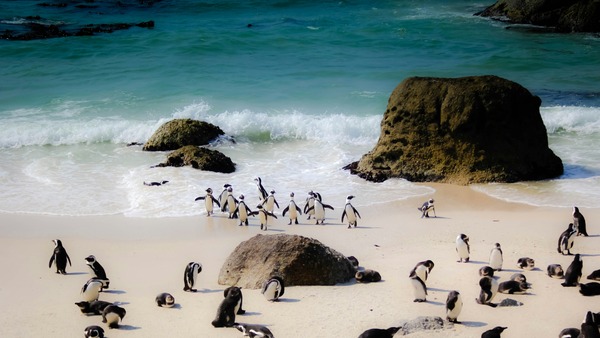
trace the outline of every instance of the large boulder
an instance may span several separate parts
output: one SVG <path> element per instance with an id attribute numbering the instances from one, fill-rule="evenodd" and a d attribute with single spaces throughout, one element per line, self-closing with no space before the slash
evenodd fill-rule
<path id="1" fill-rule="evenodd" d="M 176 119 L 165 123 L 157 129 L 143 147 L 143 151 L 156 151 L 175 150 L 184 146 L 193 145 L 198 146 L 205 145 L 224 133 L 219 127 L 206 122 L 189 119 Z"/>
<path id="2" fill-rule="evenodd" d="M 167 161 L 156 166 L 159 167 L 165 167 L 169 166 L 178 167 L 189 165 L 196 169 L 225 173 L 231 173 L 235 171 L 235 166 L 230 158 L 218 151 L 190 145 L 181 148 L 171 153 L 167 157 Z"/>
<path id="3" fill-rule="evenodd" d="M 346 282 L 353 278 L 356 271 L 351 262 L 345 256 L 313 239 L 295 235 L 280 234 L 276 235 L 263 235 L 259 234 L 240 244 L 230 255 L 221 268 L 218 279 L 218 284 L 254 289 L 261 288 L 263 283 L 272 276 L 278 276 L 284 279 L 285 285 L 332 285 Z"/>
<path id="4" fill-rule="evenodd" d="M 510 22 L 522 24 L 529 24 L 550 27 L 555 27 L 558 32 L 600 32 L 600 3 L 596 0 L 571 0 L 567 1 L 545 0 L 500 0 L 483 11 L 475 14 L 486 17 L 504 17 L 508 18 Z"/>
<path id="5" fill-rule="evenodd" d="M 380 137 L 374 149 L 346 168 L 368 180 L 380 182 L 393 177 L 419 182 L 433 181 L 465 185 L 472 183 L 499 182 L 512 182 L 526 180 L 537 180 L 557 177 L 563 173 L 562 161 L 548 148 L 547 132 L 539 112 L 541 100 L 519 84 L 494 76 L 482 76 L 451 79 L 414 77 L 404 80 L 391 94 L 381 125 Z"/>

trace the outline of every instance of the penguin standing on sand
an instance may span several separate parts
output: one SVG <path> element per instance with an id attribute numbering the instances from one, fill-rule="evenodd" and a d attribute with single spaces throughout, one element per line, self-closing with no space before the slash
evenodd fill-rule
<path id="1" fill-rule="evenodd" d="M 480 294 L 478 298 L 476 298 L 476 303 L 484 305 L 488 305 L 492 307 L 496 307 L 498 305 L 490 303 L 498 292 L 498 287 L 499 287 L 498 283 L 494 278 L 490 277 L 484 277 L 480 279 L 479 284 L 481 289 Z"/>
<path id="2" fill-rule="evenodd" d="M 236 313 L 238 315 L 242 315 L 246 313 L 246 311 L 242 309 L 243 303 L 243 295 L 241 289 L 243 288 L 239 287 L 237 287 L 231 286 L 233 287 L 229 287 L 224 290 L 224 297 L 226 298 L 231 294 L 229 293 L 238 295 L 237 294 L 239 291 L 239 305 L 235 307 L 238 309 Z"/>
<path id="3" fill-rule="evenodd" d="M 353 224 L 355 228 L 356 226 L 357 228 L 357 215 L 359 219 L 360 218 L 362 218 L 358 212 L 352 205 L 350 201 L 356 196 L 350 195 L 348 197 L 347 195 L 346 203 L 344 207 L 344 210 L 341 217 L 341 221 L 343 224 L 344 220 L 344 216 L 348 216 L 347 217 L 349 223 L 348 228 L 349 230 Z"/>
<path id="4" fill-rule="evenodd" d="M 495 243 L 495 247 L 491 250 L 489 262 L 489 266 L 491 266 L 494 270 L 495 271 L 501 271 L 503 262 L 503 257 L 501 247 L 499 243 Z"/>
<path id="5" fill-rule="evenodd" d="M 239 226 L 241 226 L 245 223 L 246 226 L 248 226 L 248 218 L 251 216 L 257 215 L 258 213 L 259 212 L 254 212 L 245 204 L 244 200 L 244 196 L 243 194 L 239 196 L 239 201 L 236 209 L 233 213 L 240 219 L 240 223 Z"/>
<path id="6" fill-rule="evenodd" d="M 434 266 L 434 265 L 433 261 L 429 260 L 425 261 L 424 261 L 417 263 L 417 264 L 411 271 L 409 275 L 409 277 L 413 278 L 413 277 L 417 276 L 424 282 L 426 282 L 428 278 L 429 273 L 430 273 Z"/>
<path id="7" fill-rule="evenodd" d="M 316 226 L 317 225 L 319 224 L 319 220 L 321 221 L 321 225 L 324 225 L 325 215 L 325 208 L 333 210 L 335 209 L 332 206 L 325 204 L 322 203 L 320 197 L 319 199 L 318 193 L 313 193 L 314 198 L 314 205 L 312 208 L 308 208 L 308 210 L 309 214 L 311 210 L 314 210 L 314 214 L 316 222 Z"/>
<path id="8" fill-rule="evenodd" d="M 267 197 L 262 203 L 266 211 L 273 213 L 274 209 L 275 204 L 279 210 L 279 208 L 280 208 L 275 198 L 274 193 L 275 195 L 275 190 L 271 190 L 269 195 Z"/>
<path id="9" fill-rule="evenodd" d="M 498 326 L 490 330 L 486 331 L 482 334 L 481 338 L 501 338 L 501 333 L 508 327 L 502 327 Z"/>
<path id="10" fill-rule="evenodd" d="M 67 253 L 62 244 L 61 240 L 57 239 L 53 240 L 54 244 L 55 244 L 55 248 L 49 262 L 49 268 L 51 268 L 54 261 L 56 268 L 56 274 L 66 274 L 66 266 L 68 260 L 69 266 L 73 266 L 71 264 L 70 258 Z"/>
<path id="11" fill-rule="evenodd" d="M 229 292 L 225 298 L 220 304 L 218 308 L 216 318 L 212 322 L 213 327 L 233 327 L 235 324 L 235 317 L 241 305 L 241 292 L 240 288 L 229 288 Z"/>
<path id="12" fill-rule="evenodd" d="M 102 289 L 108 288 L 109 286 L 110 281 L 107 277 L 104 269 L 96 259 L 94 255 L 91 255 L 87 257 L 86 256 L 85 260 L 93 275 L 94 273 L 95 277 L 96 278 L 102 280 L 103 284 Z"/>
<path id="13" fill-rule="evenodd" d="M 427 288 L 424 282 L 419 276 L 415 275 L 414 277 L 410 277 L 412 287 L 414 296 L 414 302 L 426 302 L 427 290 Z"/>
<path id="14" fill-rule="evenodd" d="M 458 262 L 462 262 L 466 263 L 469 261 L 470 257 L 469 258 L 470 253 L 469 238 L 464 234 L 459 234 L 456 239 L 456 250 L 458 254 L 460 259 Z"/>
<path id="15" fill-rule="evenodd" d="M 126 314 L 126 310 L 116 305 L 110 305 L 103 310 L 102 317 L 102 322 L 107 324 L 110 329 L 119 327 L 119 321 L 122 321 Z"/>
<path id="16" fill-rule="evenodd" d="M 584 338 L 600 338 L 600 333 L 598 329 L 599 323 L 595 319 L 594 313 L 588 311 L 581 326 L 580 334 L 579 337 Z"/>
<path id="17" fill-rule="evenodd" d="M 448 295 L 446 302 L 446 320 L 450 322 L 459 323 L 457 319 L 461 312 L 463 304 L 462 297 L 458 291 L 451 291 Z"/>
<path id="18" fill-rule="evenodd" d="M 573 207 L 573 219 L 574 228 L 576 231 L 578 236 L 582 235 L 586 237 L 588 236 L 586 228 L 586 224 L 584 216 L 580 213 L 580 212 L 577 206 Z"/>
<path id="19" fill-rule="evenodd" d="M 101 327 L 94 325 L 90 326 L 89 326 L 84 329 L 84 338 L 104 338 L 104 331 Z"/>
<path id="20" fill-rule="evenodd" d="M 224 184 L 223 186 L 223 190 L 220 194 L 218 199 L 220 207 L 222 212 L 225 212 L 225 210 L 227 202 L 228 192 L 228 188 L 232 186 L 229 184 Z"/>
<path id="21" fill-rule="evenodd" d="M 270 279 L 263 283 L 263 286 L 261 292 L 266 299 L 271 302 L 278 301 L 280 297 L 284 294 L 285 289 L 284 282 L 282 278 L 278 276 L 272 276 Z"/>
<path id="22" fill-rule="evenodd" d="M 574 227 L 574 223 L 570 223 L 567 229 L 560 236 L 558 240 L 558 249 L 557 247 L 558 252 L 564 255 L 571 255 L 570 250 L 573 246 L 575 236 L 577 235 L 577 231 Z"/>
<path id="23" fill-rule="evenodd" d="M 186 291 L 192 292 L 196 292 L 196 289 L 193 288 L 197 282 L 197 278 L 198 274 L 202 271 L 202 266 L 200 263 L 194 262 L 190 262 L 186 267 L 184 274 L 184 286 L 183 290 Z"/>
<path id="24" fill-rule="evenodd" d="M 103 285 L 102 281 L 98 279 L 92 278 L 91 279 L 87 281 L 85 285 L 82 287 L 81 292 L 83 295 L 85 301 L 90 302 L 98 300 L 99 296 L 99 292 L 101 289 Z"/>
<path id="25" fill-rule="evenodd" d="M 423 206 L 417 209 L 420 211 L 422 211 L 422 215 L 421 218 L 426 217 L 424 218 L 429 218 L 429 211 L 433 211 L 434 213 L 434 217 L 437 217 L 435 213 L 434 203 L 434 199 L 430 199 L 422 205 Z"/>
<path id="26" fill-rule="evenodd" d="M 291 225 L 293 220 L 294 222 L 295 220 L 295 224 L 299 224 L 298 221 L 298 216 L 302 214 L 301 210 L 295 203 L 294 198 L 294 194 L 293 191 L 290 195 L 290 201 L 288 206 L 283 210 L 282 215 L 283 217 L 289 210 L 289 215 L 290 221 L 287 225 Z"/>
<path id="27" fill-rule="evenodd" d="M 306 202 L 304 208 L 304 213 L 308 215 L 307 221 L 308 220 L 310 220 L 311 216 L 315 214 L 314 206 L 314 202 L 315 198 L 313 191 L 312 190 L 308 192 L 308 196 L 309 195 L 306 199 Z M 310 212 L 309 210 L 310 208 Z"/>
<path id="28" fill-rule="evenodd" d="M 565 282 L 560 284 L 564 287 L 573 287 L 578 285 L 582 275 L 583 262 L 581 259 L 579 254 L 576 254 L 573 261 L 569 266 L 566 272 L 565 277 Z"/>
<path id="29" fill-rule="evenodd" d="M 227 208 L 229 213 L 228 217 L 230 219 L 237 218 L 235 211 L 237 208 L 238 200 L 233 196 L 232 192 L 232 188 L 231 186 L 227 188 L 227 195 L 226 204 L 223 205 L 221 209 L 224 213 Z"/>
<path id="30" fill-rule="evenodd" d="M 209 217 L 213 211 L 213 204 L 216 204 L 219 208 L 221 207 L 220 202 L 213 197 L 211 188 L 206 189 L 207 195 L 199 197 L 196 198 L 195 201 L 202 200 L 206 201 L 205 202 L 205 206 L 207 213 L 207 217 Z"/>
<path id="31" fill-rule="evenodd" d="M 260 177 L 256 177 L 255 179 L 259 197 L 259 199 L 261 202 L 267 199 L 268 195 L 268 194 L 265 188 L 263 187 L 262 182 Z"/>
<path id="32" fill-rule="evenodd" d="M 276 217 L 273 213 L 267 211 L 263 208 L 262 204 L 258 204 L 257 207 L 258 211 L 256 211 L 259 215 L 261 226 L 261 230 L 265 230 L 264 231 L 268 230 L 267 228 L 268 218 L 269 216 L 274 218 L 277 219 L 277 215 Z"/>

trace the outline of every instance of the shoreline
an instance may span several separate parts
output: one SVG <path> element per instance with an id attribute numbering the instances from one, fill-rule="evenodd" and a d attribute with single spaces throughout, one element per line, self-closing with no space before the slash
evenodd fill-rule
<path id="1" fill-rule="evenodd" d="M 565 271 L 573 258 L 556 253 L 557 238 L 571 220 L 570 208 L 539 207 L 502 201 L 462 186 L 418 183 L 435 188 L 435 193 L 427 196 L 357 208 L 362 217 L 356 229 L 347 229 L 347 224 L 340 224 L 341 210 L 327 211 L 326 226 L 317 226 L 302 215 L 299 225 L 287 225 L 288 219 L 280 216 L 282 208 L 275 212 L 279 218 L 263 233 L 256 218 L 251 218 L 249 227 L 239 227 L 236 220 L 230 220 L 219 214 L 215 217 L 133 218 L 120 215 L 108 216 L 77 217 L 1 214 L 0 265 L 5 272 L 0 277 L 0 336 L 21 337 L 44 334 L 77 335 L 88 325 L 98 325 L 104 328 L 107 337 L 154 337 L 196 335 L 207 337 L 238 337 L 242 334 L 234 329 L 214 329 L 211 324 L 226 287 L 217 284 L 217 276 L 224 261 L 239 243 L 257 234 L 289 233 L 314 238 L 344 255 L 357 257 L 362 268 L 381 272 L 382 282 L 358 285 L 354 280 L 333 286 L 288 286 L 281 302 L 268 303 L 257 290 L 243 290 L 245 315 L 235 317 L 237 322 L 265 325 L 278 337 L 303 337 L 307 333 L 300 328 L 309 327 L 314 337 L 356 337 L 369 328 L 387 328 L 402 319 L 409 320 L 421 315 L 445 317 L 445 301 L 449 291 L 458 290 L 462 295 L 464 306 L 455 328 L 443 332 L 412 334 L 414 338 L 432 334 L 441 337 L 477 336 L 496 326 L 508 326 L 503 338 L 530 336 L 556 336 L 563 328 L 579 326 L 586 311 L 597 311 L 594 297 L 582 297 L 576 288 L 563 288 L 560 281 L 544 275 L 548 264 L 560 263 Z M 474 299 L 479 293 L 477 269 L 487 264 L 489 252 L 495 242 L 501 243 L 504 253 L 504 270 L 498 273 L 500 283 L 516 272 L 524 273 L 533 287 L 527 295 L 495 295 L 494 304 L 508 297 L 523 302 L 525 306 L 514 308 L 493 308 L 476 304 Z M 108 330 L 99 316 L 83 316 L 73 303 L 81 300 L 80 289 L 90 276 L 83 258 L 93 253 L 104 267 L 111 282 L 110 288 L 99 299 L 119 303 L 128 311 L 120 330 Z M 600 216 L 599 209 L 586 209 L 581 211 L 586 218 L 590 237 L 576 239 L 573 252 L 582 254 L 584 262 L 582 282 L 587 283 L 585 276 L 600 267 L 597 230 L 593 224 Z M 432 259 L 436 263 L 427 282 L 429 293 L 426 303 L 414 303 L 408 275 L 416 262 Z M 55 238 L 61 239 L 73 263 L 66 276 L 57 275 L 47 267 Z M 183 270 L 189 261 L 199 261 L 204 267 L 199 276 L 197 293 L 183 292 Z M 457 263 L 454 241 L 459 233 L 468 234 L 471 246 L 471 263 Z M 435 198 L 437 218 L 421 219 L 417 209 L 428 198 Z M 154 303 L 154 297 L 161 292 L 170 292 L 179 306 L 172 309 L 159 308 Z M 516 259 L 526 256 L 536 259 L 536 270 L 524 272 L 516 268 Z"/>

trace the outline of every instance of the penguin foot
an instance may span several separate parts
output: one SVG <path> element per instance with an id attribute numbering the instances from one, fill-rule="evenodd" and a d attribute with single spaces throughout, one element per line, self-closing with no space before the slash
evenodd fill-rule
<path id="1" fill-rule="evenodd" d="M 290 222 L 287 224 L 290 225 L 292 224 L 292 220 L 290 218 Z"/>
<path id="2" fill-rule="evenodd" d="M 497 304 L 487 303 L 488 304 L 484 304 L 489 306 L 493 308 L 494 308 L 498 306 Z"/>
<path id="3" fill-rule="evenodd" d="M 261 228 L 259 229 L 263 230 L 263 225 L 261 223 Z"/>
<path id="4" fill-rule="evenodd" d="M 349 224 L 348 229 L 351 229 L 351 226 Z"/>

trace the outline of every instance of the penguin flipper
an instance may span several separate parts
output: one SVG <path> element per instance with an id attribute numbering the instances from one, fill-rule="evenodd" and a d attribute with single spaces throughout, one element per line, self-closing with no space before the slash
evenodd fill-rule
<path id="1" fill-rule="evenodd" d="M 282 213 L 282 216 L 285 216 L 286 212 L 288 212 L 289 208 L 289 206 L 285 208 Z"/>
<path id="2" fill-rule="evenodd" d="M 248 216 L 254 216 L 259 215 L 259 211 L 250 211 L 248 214 Z"/>
<path id="3" fill-rule="evenodd" d="M 275 218 L 276 220 L 277 218 L 277 216 L 270 212 L 266 211 L 266 213 L 267 215 Z"/>
<path id="4" fill-rule="evenodd" d="M 324 209 L 326 208 L 331 210 L 335 210 L 334 209 L 332 206 L 324 204 L 322 204 Z"/>
<path id="5" fill-rule="evenodd" d="M 69 266 L 72 266 L 70 258 L 65 249 L 65 254 L 68 261 L 69 262 Z"/>
<path id="6" fill-rule="evenodd" d="M 446 305 L 446 308 L 449 310 L 453 310 L 455 307 L 457 299 L 456 297 L 452 297 L 454 298 L 450 298 Z"/>
<path id="7" fill-rule="evenodd" d="M 410 273 L 409 277 L 412 278 L 416 276 L 416 267 L 412 269 Z"/>
<path id="8" fill-rule="evenodd" d="M 198 197 L 194 200 L 196 201 L 203 200 L 205 199 L 205 196 L 200 196 L 202 197 Z"/>
<path id="9" fill-rule="evenodd" d="M 302 214 L 301 209 L 296 205 L 294 204 L 295 207 L 297 211 L 301 216 Z"/>
<path id="10" fill-rule="evenodd" d="M 280 208 L 278 204 L 278 203 L 274 197 L 273 201 L 274 199 L 274 204 L 276 205 L 278 209 Z"/>
<path id="11" fill-rule="evenodd" d="M 219 201 L 213 198 L 212 200 L 214 205 L 215 204 L 220 208 L 221 206 Z"/>
<path id="12" fill-rule="evenodd" d="M 314 210 L 314 205 L 313 207 L 309 207 L 306 211 L 305 209 L 305 215 L 307 212 L 311 212 L 309 211 Z"/>
<path id="13" fill-rule="evenodd" d="M 346 217 L 346 213 L 345 208 L 344 210 L 341 217 L 341 223 L 343 223 L 344 219 L 345 215 Z"/>
<path id="14" fill-rule="evenodd" d="M 55 259 L 55 254 L 53 253 L 50 259 L 49 264 L 49 268 L 53 267 L 52 266 L 52 264 Z"/>
<path id="15" fill-rule="evenodd" d="M 353 209 L 355 213 L 358 217 L 362 219 L 358 211 L 352 206 Z"/>

